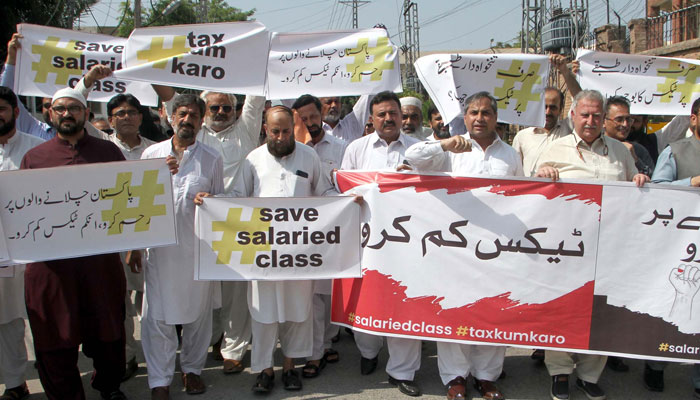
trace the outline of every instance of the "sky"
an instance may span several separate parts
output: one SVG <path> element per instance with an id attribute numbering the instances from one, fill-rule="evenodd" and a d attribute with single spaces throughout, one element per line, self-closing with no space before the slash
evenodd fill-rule
<path id="1" fill-rule="evenodd" d="M 521 27 L 523 0 L 414 0 L 418 9 L 420 51 L 487 49 L 491 42 L 515 42 Z M 228 5 L 245 10 L 256 9 L 253 18 L 263 23 L 270 31 L 287 32 L 305 32 L 352 29 L 352 6 L 340 4 L 340 0 L 227 0 Z M 395 45 L 401 45 L 404 41 L 402 7 L 404 0 L 372 0 L 358 8 L 358 28 L 370 28 L 379 23 L 386 25 Z M 93 9 L 94 18 L 89 14 L 80 21 L 84 26 L 104 25 L 115 25 L 120 17 L 119 6 L 122 0 L 101 0 Z M 613 10 L 619 14 L 623 25 L 635 18 L 643 18 L 645 14 L 645 0 L 608 0 L 610 4 L 610 23 L 618 23 Z M 588 2 L 592 29 L 607 23 L 606 0 L 578 0 Z M 567 9 L 574 0 L 547 0 L 547 4 L 556 3 Z M 149 7 L 148 0 L 142 0 L 142 7 Z"/>

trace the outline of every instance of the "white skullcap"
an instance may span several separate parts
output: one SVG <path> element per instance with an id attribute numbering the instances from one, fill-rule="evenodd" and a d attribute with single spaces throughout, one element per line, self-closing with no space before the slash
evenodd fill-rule
<path id="1" fill-rule="evenodd" d="M 421 100 L 415 97 L 409 97 L 411 96 L 407 97 L 404 97 L 400 98 L 400 103 L 402 107 L 405 106 L 414 106 L 420 109 L 422 109 L 422 104 Z"/>
<path id="2" fill-rule="evenodd" d="M 80 91 L 74 89 L 69 87 L 66 87 L 55 92 L 52 98 L 52 103 L 61 98 L 72 98 L 78 101 L 85 107 L 87 107 L 87 102 L 85 98 Z"/>

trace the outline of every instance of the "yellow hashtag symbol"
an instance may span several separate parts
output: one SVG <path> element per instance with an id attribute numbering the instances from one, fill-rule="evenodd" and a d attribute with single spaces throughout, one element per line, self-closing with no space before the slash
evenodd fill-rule
<path id="1" fill-rule="evenodd" d="M 82 76 L 82 70 L 76 65 L 69 69 L 65 63 L 63 67 L 56 67 L 53 63 L 53 57 L 60 56 L 64 61 L 68 58 L 79 58 L 82 53 L 74 48 L 76 42 L 71 40 L 63 47 L 58 47 L 59 38 L 51 36 L 46 39 L 43 45 L 31 45 L 31 53 L 40 55 L 39 62 L 32 62 L 31 69 L 37 72 L 33 82 L 40 83 L 46 83 L 48 78 L 48 73 L 56 73 L 56 78 L 55 83 L 58 85 L 67 85 L 68 80 L 71 75 Z"/>
<path id="2" fill-rule="evenodd" d="M 186 36 L 174 36 L 172 46 L 171 48 L 163 48 L 164 37 L 155 37 L 151 38 L 150 48 L 148 49 L 137 51 L 137 60 L 142 60 L 146 63 L 155 62 L 152 66 L 155 68 L 164 69 L 168 60 L 172 57 L 182 56 L 190 51 L 190 47 L 186 46 Z"/>
<path id="3" fill-rule="evenodd" d="M 469 331 L 469 327 L 463 326 L 459 326 L 456 331 L 456 334 L 459 336 L 467 336 L 467 335 Z"/>
<path id="4" fill-rule="evenodd" d="M 530 101 L 537 102 L 541 101 L 541 93 L 533 92 L 533 85 L 541 83 L 541 78 L 538 74 L 541 66 L 539 63 L 531 63 L 526 73 L 522 68 L 524 62 L 520 60 L 514 60 L 508 70 L 497 70 L 497 77 L 503 80 L 503 86 L 494 89 L 494 95 L 498 101 L 498 109 L 506 109 L 510 103 L 511 98 L 517 100 L 515 110 L 519 115 L 527 110 L 527 106 Z M 520 88 L 516 89 L 516 83 L 520 83 Z"/>
<path id="5" fill-rule="evenodd" d="M 700 75 L 700 68 L 688 68 L 681 65 L 679 61 L 675 60 L 671 60 L 668 69 L 664 70 L 657 70 L 657 75 L 666 77 L 664 83 L 657 85 L 657 92 L 663 94 L 660 98 L 660 102 L 666 103 L 671 102 L 676 91 L 681 94 L 679 103 L 688 103 L 692 98 L 694 92 L 700 92 L 700 83 L 695 83 Z M 679 78 L 683 78 L 683 82 L 679 83 Z"/>
<path id="6" fill-rule="evenodd" d="M 359 39 L 357 47 L 352 49 L 346 49 L 346 55 L 352 55 L 354 59 L 353 63 L 347 65 L 347 72 L 352 74 L 351 82 L 361 82 L 362 75 L 370 75 L 370 80 L 373 81 L 381 80 L 383 70 L 392 70 L 395 64 L 391 61 L 386 61 L 386 57 L 392 53 L 393 49 L 390 45 L 387 37 L 382 37 L 377 39 L 377 43 L 375 47 L 368 47 L 369 39 Z"/>
<path id="7" fill-rule="evenodd" d="M 100 200 L 112 200 L 112 210 L 102 210 L 102 221 L 109 223 L 108 235 L 121 234 L 125 225 L 134 225 L 134 232 L 149 231 L 151 218 L 155 216 L 161 216 L 166 214 L 166 205 L 154 205 L 156 195 L 164 194 L 164 185 L 157 183 L 158 170 L 149 170 L 144 172 L 141 186 L 131 186 L 132 172 L 118 173 L 114 188 L 100 190 Z M 134 204 L 138 199 L 138 204 L 132 207 L 128 206 Z"/>
<path id="8" fill-rule="evenodd" d="M 241 221 L 242 208 L 229 208 L 226 221 L 212 221 L 212 231 L 217 232 L 223 232 L 221 240 L 212 242 L 212 248 L 217 254 L 217 264 L 229 264 L 233 251 L 241 251 L 240 264 L 253 264 L 257 251 L 270 251 L 270 244 L 257 244 L 253 242 L 246 244 L 240 244 L 236 239 L 237 233 L 243 231 L 249 232 L 266 231 L 270 228 L 270 222 L 265 222 L 261 221 L 260 208 L 254 208 L 250 221 Z"/>
<path id="9" fill-rule="evenodd" d="M 348 314 L 348 322 L 353 323 L 355 319 L 355 313 L 350 312 L 352 313 Z"/>
<path id="10" fill-rule="evenodd" d="M 658 348 L 659 351 L 665 352 L 669 350 L 669 344 L 667 343 L 660 343 L 660 344 Z"/>

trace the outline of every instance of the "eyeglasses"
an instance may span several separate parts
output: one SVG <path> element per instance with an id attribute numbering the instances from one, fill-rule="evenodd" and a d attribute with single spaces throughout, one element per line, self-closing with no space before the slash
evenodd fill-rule
<path id="1" fill-rule="evenodd" d="M 55 112 L 59 114 L 63 114 L 67 111 L 71 114 L 77 114 L 85 110 L 85 108 L 81 106 L 75 105 L 67 107 L 63 106 L 54 106 L 50 108 Z"/>
<path id="2" fill-rule="evenodd" d="M 585 162 L 585 158 L 584 160 L 583 154 L 579 146 L 584 142 L 580 142 L 575 145 L 576 149 L 581 160 Z M 604 140 L 603 141 L 604 148 L 603 151 L 603 156 L 606 157 L 608 156 L 608 147 Z"/>
<path id="3" fill-rule="evenodd" d="M 50 109 L 51 107 L 51 103 L 44 103 L 43 102 L 42 107 L 46 109 Z"/>
<path id="4" fill-rule="evenodd" d="M 211 105 L 213 106 L 209 106 L 209 110 L 213 113 L 218 113 L 220 108 L 224 113 L 228 113 L 232 111 L 233 107 L 229 105 L 225 105 L 221 106 L 217 105 Z"/>
<path id="5" fill-rule="evenodd" d="M 120 118 L 123 118 L 128 115 L 130 117 L 134 117 L 138 115 L 139 111 L 131 109 L 127 110 L 120 110 L 114 113 L 113 112 L 113 116 Z"/>
<path id="6" fill-rule="evenodd" d="M 606 118 L 606 120 L 613 121 L 615 124 L 620 125 L 624 123 L 625 122 L 627 122 L 631 124 L 634 122 L 634 117 L 630 116 L 628 117 L 624 117 L 620 116 L 612 119 L 610 118 Z"/>

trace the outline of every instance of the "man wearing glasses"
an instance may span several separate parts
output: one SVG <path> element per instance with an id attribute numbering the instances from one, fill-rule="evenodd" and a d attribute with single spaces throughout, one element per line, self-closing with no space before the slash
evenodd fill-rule
<path id="1" fill-rule="evenodd" d="M 622 143 L 601 134 L 605 118 L 605 98 L 596 90 L 583 90 L 575 96 L 571 109 L 571 118 L 574 128 L 574 133 L 558 139 L 552 142 L 540 158 L 536 176 L 556 179 L 563 178 L 600 180 L 605 181 L 633 181 L 638 187 L 649 181 L 649 177 L 639 173 L 629 150 Z M 576 387 L 583 391 L 590 400 L 602 400 L 606 398 L 604 391 L 596 384 L 606 364 L 607 356 L 588 354 L 583 354 L 546 350 L 545 355 L 545 364 L 552 379 L 551 394 L 553 399 L 569 399 L 569 376 L 575 369 L 577 374 Z"/>
<path id="2" fill-rule="evenodd" d="M 628 141 L 628 137 L 633 123 L 633 118 L 630 114 L 630 105 L 628 100 L 621 96 L 615 96 L 607 99 L 606 104 L 606 116 L 604 126 L 604 131 L 606 136 L 616 139 L 623 143 L 630 151 L 635 160 L 635 164 L 638 170 L 650 177 L 654 169 L 654 161 L 649 154 L 645 147 L 638 143 Z"/>

